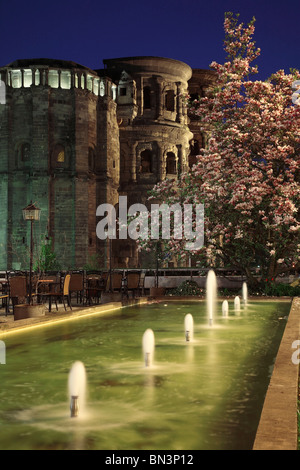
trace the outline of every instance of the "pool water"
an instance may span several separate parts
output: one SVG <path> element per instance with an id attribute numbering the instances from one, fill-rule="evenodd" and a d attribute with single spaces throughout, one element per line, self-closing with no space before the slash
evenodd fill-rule
<path id="1" fill-rule="evenodd" d="M 212 325 L 208 324 L 205 301 L 179 303 L 170 301 L 120 309 L 113 314 L 97 315 L 4 336 L 6 348 L 6 364 L 0 364 L 0 449 L 35 449 L 176 450 L 211 449 L 227 450 L 251 449 L 275 359 L 290 308 L 290 302 L 251 302 L 236 313 L 230 300 L 229 317 L 223 318 L 219 301 Z M 68 390 L 68 375 L 73 362 L 82 361 L 86 369 L 87 383 L 86 404 L 81 403 L 79 418 L 70 418 Z M 142 338 L 146 328 L 152 328 L 155 338 L 155 353 L 152 367 L 145 367 L 142 348 Z M 189 312 L 194 318 L 194 338 L 191 343 L 185 340 L 184 317 Z"/>

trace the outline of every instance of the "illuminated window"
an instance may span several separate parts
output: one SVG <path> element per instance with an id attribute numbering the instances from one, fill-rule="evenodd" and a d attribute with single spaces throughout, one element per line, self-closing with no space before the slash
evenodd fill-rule
<path id="1" fill-rule="evenodd" d="M 65 154 L 64 150 L 61 150 L 57 155 L 57 162 L 59 163 L 63 163 L 65 160 Z"/>
<path id="2" fill-rule="evenodd" d="M 87 89 L 90 91 L 94 90 L 93 89 L 93 77 L 91 75 L 87 75 Z"/>
<path id="3" fill-rule="evenodd" d="M 21 71 L 19 70 L 15 70 L 11 72 L 12 86 L 14 88 L 20 88 L 21 86 Z"/>
<path id="4" fill-rule="evenodd" d="M 103 81 L 101 79 L 100 86 L 100 96 L 104 96 L 105 94 L 105 85 Z"/>
<path id="5" fill-rule="evenodd" d="M 35 73 L 35 85 L 39 85 L 40 83 L 40 74 L 39 70 L 36 70 Z"/>
<path id="6" fill-rule="evenodd" d="M 98 79 L 94 79 L 93 86 L 94 84 L 93 89 L 93 93 L 98 96 L 99 92 L 99 81 Z"/>
<path id="7" fill-rule="evenodd" d="M 68 71 L 61 71 L 61 88 L 64 89 L 70 89 L 71 87 L 71 73 Z"/>
<path id="8" fill-rule="evenodd" d="M 65 165 L 66 160 L 65 149 L 63 145 L 59 144 L 57 144 L 54 148 L 52 155 L 52 165 L 55 167 L 64 167 Z"/>
<path id="9" fill-rule="evenodd" d="M 32 84 L 32 70 L 30 69 L 25 69 L 23 73 L 24 73 L 24 87 L 30 87 Z"/>
<path id="10" fill-rule="evenodd" d="M 58 71 L 56 70 L 49 70 L 48 75 L 48 83 L 50 87 L 54 88 L 58 88 L 59 80 L 58 75 Z"/>

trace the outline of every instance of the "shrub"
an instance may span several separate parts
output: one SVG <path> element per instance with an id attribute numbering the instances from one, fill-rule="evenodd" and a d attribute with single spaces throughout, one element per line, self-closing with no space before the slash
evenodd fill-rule
<path id="1" fill-rule="evenodd" d="M 288 284 L 286 284 L 266 283 L 264 288 L 263 293 L 268 296 L 278 296 L 276 297 L 285 296 L 292 297 L 296 296 L 300 296 L 300 286 L 292 286 Z"/>
<path id="2" fill-rule="evenodd" d="M 188 280 L 183 282 L 176 288 L 171 290 L 172 295 L 181 296 L 191 296 L 202 295 L 204 291 L 204 289 L 200 288 L 196 282 L 192 280 Z"/>

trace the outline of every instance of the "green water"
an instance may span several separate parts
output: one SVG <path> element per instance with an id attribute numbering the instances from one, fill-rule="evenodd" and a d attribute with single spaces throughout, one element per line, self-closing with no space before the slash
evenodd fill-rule
<path id="1" fill-rule="evenodd" d="M 84 318 L 2 337 L 6 346 L 6 364 L 0 364 L 0 449 L 81 449 L 136 450 L 251 449 L 275 358 L 290 308 L 290 302 L 253 302 L 236 314 L 231 300 L 228 318 L 222 317 L 220 302 L 214 318 L 213 325 L 209 326 L 204 302 L 193 302 L 182 304 L 172 302 L 120 309 L 114 314 Z M 70 368 L 77 359 L 84 363 L 87 376 L 87 405 L 78 418 L 70 418 L 67 384 Z M 155 354 L 153 368 L 145 367 L 142 350 L 142 336 L 147 328 L 151 328 L 155 336 Z M 184 316 L 191 312 L 194 320 L 194 342 L 185 342 Z"/>

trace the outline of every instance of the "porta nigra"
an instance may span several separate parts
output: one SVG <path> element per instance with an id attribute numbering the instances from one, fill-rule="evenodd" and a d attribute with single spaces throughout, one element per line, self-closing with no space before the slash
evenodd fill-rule
<path id="1" fill-rule="evenodd" d="M 120 195 L 126 195 L 129 203 L 146 203 L 147 193 L 157 182 L 167 178 L 175 178 L 193 164 L 199 149 L 205 145 L 205 136 L 200 132 L 198 122 L 189 116 L 183 97 L 188 93 L 193 98 L 203 95 L 213 80 L 213 72 L 200 69 L 192 70 L 187 64 L 172 59 L 156 57 L 130 57 L 126 58 L 103 60 L 103 69 L 93 70 L 73 62 L 50 59 L 17 60 L 0 69 L 1 84 L 6 93 L 0 102 L 0 269 L 22 269 L 28 265 L 29 224 L 22 220 L 22 210 L 31 200 L 41 208 L 41 220 L 35 227 L 35 245 L 51 239 L 57 258 L 64 268 L 83 268 L 93 256 L 103 255 L 103 266 L 107 261 L 107 243 L 96 236 L 96 207 L 106 202 L 117 207 Z M 133 242 L 124 240 L 115 240 L 113 246 L 113 267 L 137 267 L 142 264 Z"/>

